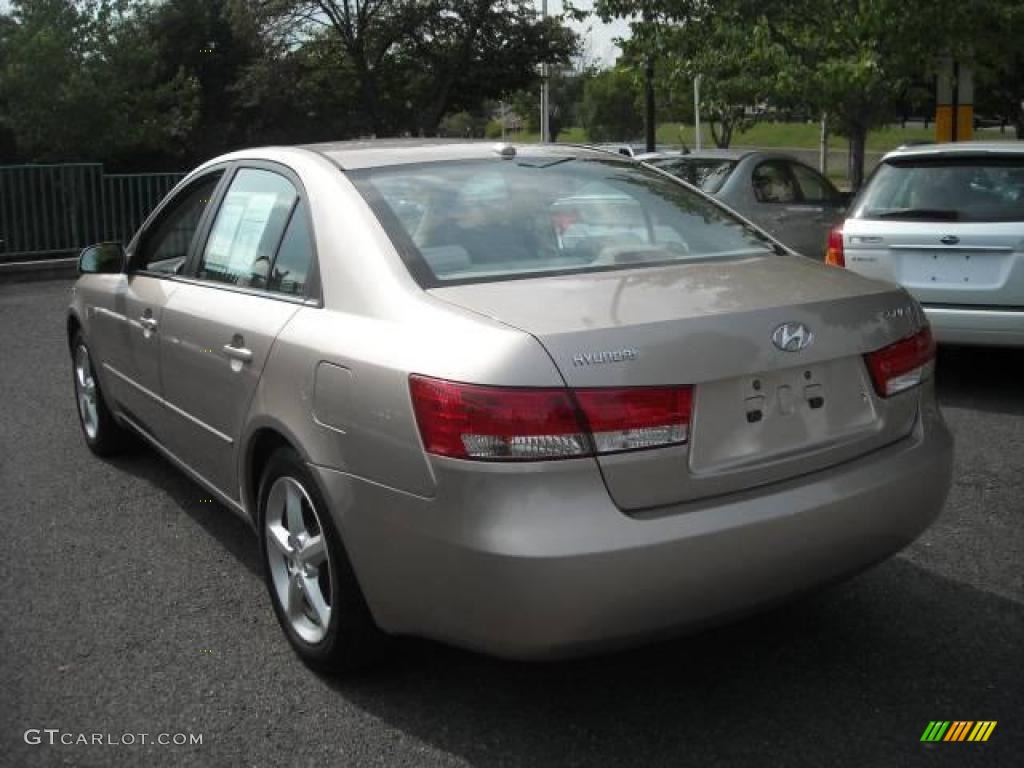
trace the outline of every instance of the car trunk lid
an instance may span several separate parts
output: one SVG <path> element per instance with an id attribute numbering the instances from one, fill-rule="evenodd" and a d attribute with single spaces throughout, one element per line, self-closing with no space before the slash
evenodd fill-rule
<path id="1" fill-rule="evenodd" d="M 541 341 L 570 388 L 693 384 L 695 406 L 688 445 L 599 456 L 608 491 L 622 509 L 633 510 L 737 490 L 790 477 L 843 461 L 905 436 L 913 426 L 918 395 L 914 392 L 882 400 L 874 394 L 862 355 L 913 333 L 920 322 L 917 309 L 902 290 L 794 256 L 761 256 L 656 267 L 432 288 L 432 295 L 526 331 Z M 800 351 L 784 351 L 771 342 L 775 329 L 802 324 L 814 340 Z"/>

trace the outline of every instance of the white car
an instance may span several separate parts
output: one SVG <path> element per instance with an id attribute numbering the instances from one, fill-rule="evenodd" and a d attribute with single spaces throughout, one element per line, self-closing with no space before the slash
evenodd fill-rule
<path id="1" fill-rule="evenodd" d="M 1024 346 L 1024 142 L 970 143 L 909 146 L 887 154 L 852 206 L 849 218 L 830 234 L 827 261 L 870 277 L 889 280 L 903 285 L 922 304 L 938 341 L 964 344 Z"/>

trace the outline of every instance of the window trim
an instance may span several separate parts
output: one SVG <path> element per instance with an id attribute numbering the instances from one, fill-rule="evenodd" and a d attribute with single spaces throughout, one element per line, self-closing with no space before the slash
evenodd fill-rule
<path id="1" fill-rule="evenodd" d="M 224 178 L 226 182 L 215 199 L 214 211 L 197 231 L 198 237 L 181 274 L 174 277 L 190 284 L 211 287 L 229 291 L 318 307 L 324 306 L 320 276 L 318 247 L 312 212 L 305 187 L 297 173 L 287 165 L 267 160 L 245 159 L 232 162 Z M 305 210 L 306 224 L 311 236 L 311 266 L 303 294 L 291 294 L 266 288 L 253 288 L 198 277 L 198 269 L 221 204 L 238 172 L 246 169 L 268 171 L 286 178 L 295 188 L 297 196 L 275 248 L 270 266 L 272 270 L 287 230 L 300 206 Z"/>

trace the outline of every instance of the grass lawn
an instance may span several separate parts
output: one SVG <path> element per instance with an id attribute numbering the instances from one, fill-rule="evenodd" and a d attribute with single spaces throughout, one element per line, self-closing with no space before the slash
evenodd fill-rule
<path id="1" fill-rule="evenodd" d="M 732 144 L 739 146 L 780 147 L 813 149 L 819 147 L 820 125 L 816 123 L 787 123 L 765 122 L 756 124 L 748 131 L 734 134 Z M 905 128 L 895 125 L 869 132 L 867 146 L 868 151 L 887 151 L 909 141 L 934 141 L 934 128 L 925 129 L 918 126 Z M 672 123 L 659 124 L 657 136 L 659 142 L 676 144 L 684 143 L 692 148 L 695 144 L 695 132 L 692 125 Z M 832 134 L 829 140 L 830 148 L 846 150 L 849 145 L 845 138 Z M 706 126 L 702 126 L 703 145 L 710 148 L 714 143 Z"/>

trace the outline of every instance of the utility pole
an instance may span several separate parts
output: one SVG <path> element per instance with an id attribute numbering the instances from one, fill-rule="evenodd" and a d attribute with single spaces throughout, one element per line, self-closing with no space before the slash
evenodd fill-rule
<path id="1" fill-rule="evenodd" d="M 645 57 L 645 132 L 646 152 L 655 152 L 656 127 L 654 81 L 654 64 L 652 55 L 648 54 Z"/>
<path id="2" fill-rule="evenodd" d="M 549 66 L 547 62 L 541 64 L 541 70 L 542 84 L 541 88 L 540 141 L 544 143 L 550 141 L 549 120 Z M 542 0 L 542 18 L 546 18 L 548 14 L 548 4 L 547 0 Z"/>
<path id="3" fill-rule="evenodd" d="M 702 147 L 701 125 L 700 118 L 700 83 L 702 75 L 697 74 L 694 79 L 694 105 L 695 127 L 695 147 L 697 151 L 701 151 Z"/>
<path id="4" fill-rule="evenodd" d="M 824 176 L 827 176 L 828 162 L 828 144 L 829 132 L 827 114 L 823 111 L 820 126 L 820 143 L 819 166 L 820 173 Z"/>

